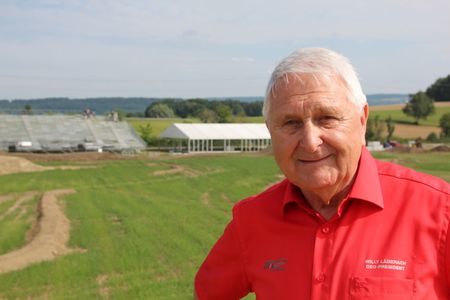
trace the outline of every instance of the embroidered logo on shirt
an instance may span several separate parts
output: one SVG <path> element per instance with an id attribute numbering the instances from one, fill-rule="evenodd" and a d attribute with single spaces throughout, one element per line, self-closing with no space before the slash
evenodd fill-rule
<path id="1" fill-rule="evenodd" d="M 271 271 L 282 271 L 286 269 L 284 267 L 287 262 L 287 259 L 277 259 L 275 260 L 267 260 L 264 264 L 264 269 L 267 269 Z"/>
<path id="2" fill-rule="evenodd" d="M 407 265 L 407 261 L 394 259 L 366 259 L 365 262 L 365 267 L 367 270 L 382 269 L 392 270 L 399 271 L 405 271 Z"/>

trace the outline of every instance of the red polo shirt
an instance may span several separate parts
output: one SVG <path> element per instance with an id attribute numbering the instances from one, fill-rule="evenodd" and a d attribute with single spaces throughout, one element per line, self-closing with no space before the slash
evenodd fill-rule
<path id="1" fill-rule="evenodd" d="M 363 148 L 357 175 L 348 197 L 342 201 L 335 216 L 328 222 L 309 206 L 296 186 L 285 180 L 260 194 L 241 201 L 233 209 L 233 218 L 197 273 L 195 283 L 195 289 L 200 300 L 238 299 L 253 291 L 259 300 L 287 299 L 390 299 L 450 299 L 450 238 L 448 234 L 450 209 L 449 184 L 442 180 L 393 164 L 374 160 L 368 151 Z"/>

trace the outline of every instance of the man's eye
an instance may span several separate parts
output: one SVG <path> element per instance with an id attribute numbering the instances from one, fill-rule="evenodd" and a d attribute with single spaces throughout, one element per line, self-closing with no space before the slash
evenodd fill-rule
<path id="1" fill-rule="evenodd" d="M 287 120 L 283 122 L 281 128 L 283 132 L 287 134 L 291 134 L 295 133 L 299 130 L 302 125 L 302 122 L 298 120 L 293 119 L 291 120 Z"/>
<path id="2" fill-rule="evenodd" d="M 319 118 L 319 122 L 323 125 L 333 125 L 338 123 L 340 119 L 334 116 L 323 116 Z"/>
<path id="3" fill-rule="evenodd" d="M 296 127 L 301 126 L 301 122 L 297 120 L 286 120 L 288 121 L 284 122 L 283 126 L 288 127 Z"/>
<path id="4" fill-rule="evenodd" d="M 326 120 L 324 121 L 329 120 L 336 120 L 337 118 L 333 116 L 324 116 L 320 118 L 322 119 L 320 120 Z"/>

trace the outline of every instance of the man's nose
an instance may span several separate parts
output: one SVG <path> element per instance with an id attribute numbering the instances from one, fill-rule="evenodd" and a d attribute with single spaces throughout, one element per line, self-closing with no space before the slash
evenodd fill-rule
<path id="1" fill-rule="evenodd" d="M 311 122 L 306 122 L 302 129 L 302 133 L 299 142 L 299 146 L 303 151 L 310 152 L 315 152 L 318 148 L 323 142 L 321 136 L 321 130 Z"/>

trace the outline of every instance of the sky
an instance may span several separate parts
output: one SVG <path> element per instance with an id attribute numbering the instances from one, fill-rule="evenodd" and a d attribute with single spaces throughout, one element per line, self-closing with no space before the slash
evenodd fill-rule
<path id="1" fill-rule="evenodd" d="M 135 0 L 131 1 L 113 0 L 0 0 L 0 99 L 14 99 L 56 97 L 82 98 L 87 97 L 218 97 L 263 96 L 271 72 L 280 60 L 296 49 L 304 47 L 325 47 L 338 52 L 349 58 L 357 70 L 365 93 L 413 93 L 427 88 L 438 78 L 450 75 L 450 0 L 386 0 L 368 1 L 354 0 L 326 1 L 282 0 L 272 1 L 238 0 L 217 1 L 213 0 Z"/>

